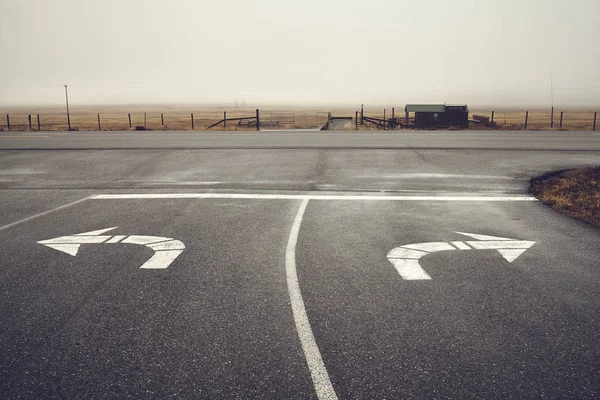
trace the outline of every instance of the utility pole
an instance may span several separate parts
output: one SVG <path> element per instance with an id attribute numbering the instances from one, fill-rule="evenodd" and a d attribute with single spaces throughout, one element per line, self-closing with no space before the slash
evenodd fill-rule
<path id="1" fill-rule="evenodd" d="M 554 111 L 553 92 L 553 82 L 552 78 L 551 71 L 549 71 L 551 87 L 551 128 L 555 127 L 554 126 Z"/>
<path id="2" fill-rule="evenodd" d="M 66 102 L 67 115 L 68 123 L 68 130 L 71 131 L 70 116 L 69 110 L 68 93 L 68 86 L 66 85 L 64 85 L 65 90 Z"/>

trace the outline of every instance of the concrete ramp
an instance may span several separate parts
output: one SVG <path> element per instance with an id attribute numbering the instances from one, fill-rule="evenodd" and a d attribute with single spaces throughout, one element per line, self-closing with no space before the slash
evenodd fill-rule
<path id="1" fill-rule="evenodd" d="M 323 126 L 320 130 L 354 130 L 356 127 L 356 123 L 352 117 L 331 117 L 328 122 L 328 123 Z"/>

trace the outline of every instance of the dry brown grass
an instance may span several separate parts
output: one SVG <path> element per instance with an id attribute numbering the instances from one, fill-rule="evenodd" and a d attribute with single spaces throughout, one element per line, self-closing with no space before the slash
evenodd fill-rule
<path id="1" fill-rule="evenodd" d="M 128 113 L 131 113 L 132 127 L 144 125 L 144 113 L 146 113 L 146 128 L 153 130 L 191 130 L 191 113 L 194 113 L 194 130 L 203 130 L 223 118 L 223 112 L 226 111 L 229 118 L 251 116 L 255 114 L 255 108 L 237 109 L 216 106 L 164 105 L 133 105 L 129 106 L 75 106 L 71 108 L 71 124 L 73 128 L 84 131 L 98 130 L 97 113 L 101 118 L 101 130 L 129 130 Z M 313 129 L 323 126 L 327 120 L 327 113 L 331 112 L 333 116 L 355 117 L 356 109 L 345 107 L 320 108 L 314 107 L 259 107 L 261 111 L 261 124 L 264 129 Z M 37 114 L 41 115 L 41 131 L 58 131 L 67 129 L 66 113 L 63 107 L 47 107 L 43 108 L 22 108 L 0 109 L 0 129 L 7 131 L 6 113 L 10 114 L 11 131 L 29 131 L 28 114 L 32 114 L 32 128 L 37 131 Z M 565 109 L 563 119 L 563 130 L 592 130 L 594 110 Z M 497 124 L 497 129 L 514 130 L 524 129 L 525 119 L 525 110 L 512 109 L 496 111 L 494 120 Z M 529 110 L 528 130 L 550 130 L 550 112 L 546 110 Z M 365 108 L 365 116 L 376 118 L 383 118 L 383 108 Z M 253 127 L 241 126 L 236 122 L 228 122 L 227 130 L 253 130 Z M 491 110 L 472 108 L 470 115 L 474 114 L 491 116 Z M 560 130 L 560 110 L 556 110 L 554 118 L 555 122 L 554 130 Z M 360 130 L 375 130 L 380 128 L 367 123 L 359 127 Z M 396 107 L 395 117 L 404 117 L 403 107 Z M 386 118 L 391 117 L 391 107 L 386 110 Z M 471 129 L 489 129 L 482 126 L 475 126 Z M 161 123 L 161 112 L 164 117 L 164 127 Z M 223 130 L 223 126 L 212 128 L 216 130 Z M 275 124 L 276 120 L 281 120 L 281 124 Z"/>
<path id="2" fill-rule="evenodd" d="M 600 227 L 600 166 L 577 170 L 561 171 L 533 179 L 531 182 L 530 192 L 543 202 L 549 205 L 558 211 L 578 219 Z"/>
<path id="3" fill-rule="evenodd" d="M 129 112 L 131 116 L 132 130 L 137 126 L 144 126 L 144 113 L 146 128 L 150 130 L 192 130 L 191 114 L 193 113 L 195 130 L 204 130 L 224 117 L 222 112 L 226 111 L 228 118 L 250 117 L 255 115 L 255 108 L 235 109 L 218 107 L 158 106 L 116 106 L 112 107 L 72 107 L 70 115 L 72 128 L 83 131 L 98 131 L 98 114 L 100 114 L 100 127 L 102 131 L 125 130 L 130 130 L 128 116 Z M 66 113 L 62 108 L 41 108 L 39 109 L 18 109 L 0 110 L 0 129 L 8 130 L 6 114 L 10 115 L 11 131 L 29 131 L 28 114 L 32 115 L 32 129 L 37 131 L 37 115 L 40 115 L 41 131 L 60 131 L 68 129 Z M 265 129 L 297 129 L 316 128 L 325 124 L 327 120 L 327 111 L 316 109 L 261 108 L 261 126 Z M 254 126 L 240 124 L 236 121 L 228 121 L 226 130 L 255 130 Z M 222 125 L 211 129 L 216 131 L 224 129 Z"/>
<path id="4" fill-rule="evenodd" d="M 593 128 L 594 110 L 568 109 L 563 110 L 563 119 L 562 130 L 590 130 Z M 529 110 L 528 124 L 527 129 L 533 131 L 538 130 L 561 130 L 560 122 L 561 116 L 561 109 L 555 109 L 554 116 L 554 128 L 551 129 L 552 113 L 548 110 Z M 494 120 L 499 128 L 507 130 L 521 130 L 525 128 L 525 124 L 526 110 L 503 110 L 495 112 Z M 476 110 L 470 112 L 474 114 L 491 116 L 491 111 L 487 110 Z"/>

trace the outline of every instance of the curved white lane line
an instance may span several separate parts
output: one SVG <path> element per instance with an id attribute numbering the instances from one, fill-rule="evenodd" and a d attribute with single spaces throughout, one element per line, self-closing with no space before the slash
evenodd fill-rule
<path id="1" fill-rule="evenodd" d="M 296 246 L 300 227 L 305 210 L 310 198 L 304 198 L 295 218 L 288 241 L 286 252 L 286 276 L 294 320 L 301 344 L 311 375 L 318 399 L 322 400 L 337 399 L 337 396 L 334 390 L 314 337 L 307 315 L 303 299 L 299 285 L 296 266 Z"/>

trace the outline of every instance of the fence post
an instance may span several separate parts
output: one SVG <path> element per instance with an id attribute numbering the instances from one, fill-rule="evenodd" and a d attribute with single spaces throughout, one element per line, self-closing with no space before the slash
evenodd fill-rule
<path id="1" fill-rule="evenodd" d="M 528 111 L 526 111 L 525 124 L 525 130 L 527 130 L 528 126 Z"/>
<path id="2" fill-rule="evenodd" d="M 28 115 L 29 131 L 32 131 L 32 123 L 31 114 Z"/>
<path id="3" fill-rule="evenodd" d="M 386 109 L 384 109 L 383 114 L 383 130 L 386 130 Z"/>
<path id="4" fill-rule="evenodd" d="M 392 111 L 391 122 L 390 126 L 393 130 L 394 129 L 396 125 L 395 122 L 395 109 L 393 106 Z"/>
<path id="5" fill-rule="evenodd" d="M 162 112 L 161 114 L 161 127 L 165 128 L 164 127 L 164 117 Z"/>
<path id="6" fill-rule="evenodd" d="M 491 118 L 491 129 L 495 128 L 494 127 L 494 119 L 495 111 L 492 111 Z"/>
<path id="7" fill-rule="evenodd" d="M 129 127 L 131 130 L 132 126 L 131 115 L 132 114 L 128 113 Z"/>
<path id="8" fill-rule="evenodd" d="M 358 122 L 359 124 L 358 117 L 358 111 L 356 111 L 355 114 L 355 130 L 358 130 Z"/>
<path id="9" fill-rule="evenodd" d="M 597 112 L 594 112 L 594 118 L 593 127 L 593 131 L 597 130 L 596 129 L 596 128 Z M 10 130 L 10 126 L 9 124 L 9 128 Z M 8 118 L 8 115 L 7 116 Z"/>
<path id="10" fill-rule="evenodd" d="M 98 112 L 97 116 L 98 124 L 98 130 L 101 131 L 101 127 L 100 116 Z"/>
<path id="11" fill-rule="evenodd" d="M 6 115 L 7 123 L 7 125 L 9 132 L 11 128 L 10 124 L 10 121 L 9 114 Z"/>
<path id="12" fill-rule="evenodd" d="M 365 124 L 364 123 L 364 104 L 361 104 L 361 125 Z"/>
<path id="13" fill-rule="evenodd" d="M 260 114 L 259 109 L 256 109 L 256 130 L 259 131 L 260 131 Z"/>
<path id="14" fill-rule="evenodd" d="M 147 130 L 147 114 L 145 111 L 144 116 L 144 130 Z"/>
<path id="15" fill-rule="evenodd" d="M 563 126 L 563 111 L 561 111 L 560 118 L 560 130 L 562 130 Z"/>
<path id="16" fill-rule="evenodd" d="M 194 127 L 194 116 L 192 112 L 191 115 L 191 124 L 192 130 L 196 129 Z"/>
<path id="17" fill-rule="evenodd" d="M 553 118 L 554 116 L 554 108 L 552 105 L 551 114 L 551 128 L 554 128 L 554 122 Z"/>
<path id="18" fill-rule="evenodd" d="M 37 115 L 37 119 L 38 131 L 42 131 L 41 130 L 40 116 L 38 113 Z"/>
<path id="19" fill-rule="evenodd" d="M 225 130 L 227 127 L 227 113 L 228 112 L 224 111 L 224 115 L 223 120 L 224 120 L 224 124 L 223 125 Z"/>

